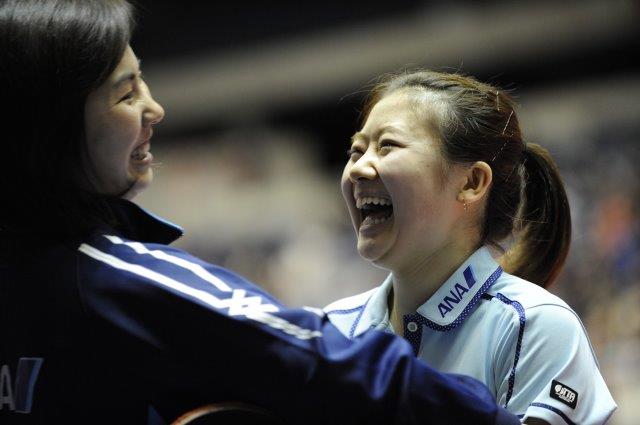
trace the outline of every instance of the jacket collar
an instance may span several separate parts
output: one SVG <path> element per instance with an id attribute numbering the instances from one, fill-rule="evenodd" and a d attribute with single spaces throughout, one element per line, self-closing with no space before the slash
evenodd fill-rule
<path id="1" fill-rule="evenodd" d="M 151 213 L 134 203 L 123 199 L 110 200 L 110 205 L 120 224 L 117 230 L 126 238 L 142 242 L 168 244 L 176 240 L 183 235 L 183 229 L 179 226 Z"/>

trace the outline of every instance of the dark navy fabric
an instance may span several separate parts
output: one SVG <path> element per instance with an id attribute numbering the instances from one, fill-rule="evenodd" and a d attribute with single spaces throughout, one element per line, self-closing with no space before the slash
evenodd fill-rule
<path id="1" fill-rule="evenodd" d="M 519 424 L 518 419 L 498 406 L 485 386 L 470 377 L 440 373 L 415 358 L 410 343 L 387 333 L 370 330 L 354 340 L 347 339 L 322 315 L 303 309 L 289 309 L 254 284 L 233 273 L 166 245 L 180 235 L 180 229 L 148 214 L 130 202 L 121 201 L 117 207 L 127 226 L 119 229 L 102 228 L 85 240 L 49 241 L 33 235 L 0 234 L 0 322 L 2 329 L 0 348 L 0 424 L 140 424 L 168 422 L 195 406 L 222 401 L 240 401 L 257 404 L 274 412 L 290 424 Z"/>
<path id="2" fill-rule="evenodd" d="M 531 404 L 533 405 L 532 406 L 542 407 L 541 408 L 547 409 L 555 413 L 559 416 L 565 421 L 567 425 L 576 425 L 569 417 L 560 410 L 552 406 L 542 403 L 535 402 Z"/>

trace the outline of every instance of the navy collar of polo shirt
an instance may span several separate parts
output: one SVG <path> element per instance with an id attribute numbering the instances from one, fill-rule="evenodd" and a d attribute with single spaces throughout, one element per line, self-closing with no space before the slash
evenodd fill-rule
<path id="1" fill-rule="evenodd" d="M 147 211 L 133 202 L 122 199 L 114 199 L 109 201 L 109 203 L 120 225 L 117 230 L 126 238 L 142 242 L 166 244 L 173 242 L 183 235 L 183 229 L 179 226 L 155 215 Z"/>
<path id="2" fill-rule="evenodd" d="M 470 256 L 436 292 L 423 304 L 417 309 L 416 313 L 403 316 L 404 336 L 412 342 L 411 336 L 418 334 L 416 325 L 421 324 L 438 331 L 448 331 L 457 327 L 473 312 L 483 294 L 493 285 L 502 273 L 502 269 L 493 258 L 488 247 L 481 247 Z M 389 328 L 388 296 L 392 288 L 392 278 L 390 274 L 378 289 L 374 292 L 365 305 L 361 315 L 354 327 L 356 336 L 370 327 L 383 330 Z M 401 330 L 393 329 L 399 335 Z"/>

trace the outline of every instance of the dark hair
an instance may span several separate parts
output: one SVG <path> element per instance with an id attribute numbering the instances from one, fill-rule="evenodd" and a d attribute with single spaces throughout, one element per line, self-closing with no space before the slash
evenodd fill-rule
<path id="1" fill-rule="evenodd" d="M 113 216 L 104 198 L 87 190 L 81 182 L 87 179 L 83 168 L 86 152 L 84 132 L 84 109 L 87 95 L 103 83 L 119 63 L 129 42 L 134 25 L 132 6 L 125 0 L 3 0 L 0 6 L 0 84 L 5 112 L 0 116 L 3 160 L 0 169 L 0 193 L 4 199 L 0 211 L 0 228 L 5 231 L 35 231 L 49 233 L 76 233 L 85 231 L 100 222 L 113 221 Z"/>
<path id="2" fill-rule="evenodd" d="M 518 234 L 517 239 L 504 255 L 502 261 L 506 271 L 545 287 L 554 281 L 561 269 L 568 253 L 571 236 L 571 221 L 568 200 L 558 169 L 548 152 L 540 144 L 524 143 L 515 110 L 515 103 L 505 91 L 467 76 L 424 70 L 387 75 L 371 90 L 363 112 L 365 120 L 372 107 L 385 96 L 400 89 L 408 88 L 434 93 L 436 97 L 421 98 L 432 102 L 432 112 L 426 125 L 434 125 L 442 144 L 444 158 L 450 163 L 471 163 L 482 160 L 492 167 L 493 180 L 486 203 L 482 226 L 481 243 L 497 246 L 511 235 Z"/>

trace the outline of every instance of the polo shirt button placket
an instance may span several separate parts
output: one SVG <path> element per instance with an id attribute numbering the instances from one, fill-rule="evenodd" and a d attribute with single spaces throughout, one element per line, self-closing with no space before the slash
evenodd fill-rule
<path id="1" fill-rule="evenodd" d="M 405 316 L 404 336 L 412 346 L 415 355 L 417 356 L 419 352 L 421 341 L 421 332 L 417 332 L 420 330 L 419 324 L 414 321 L 412 317 Z"/>

